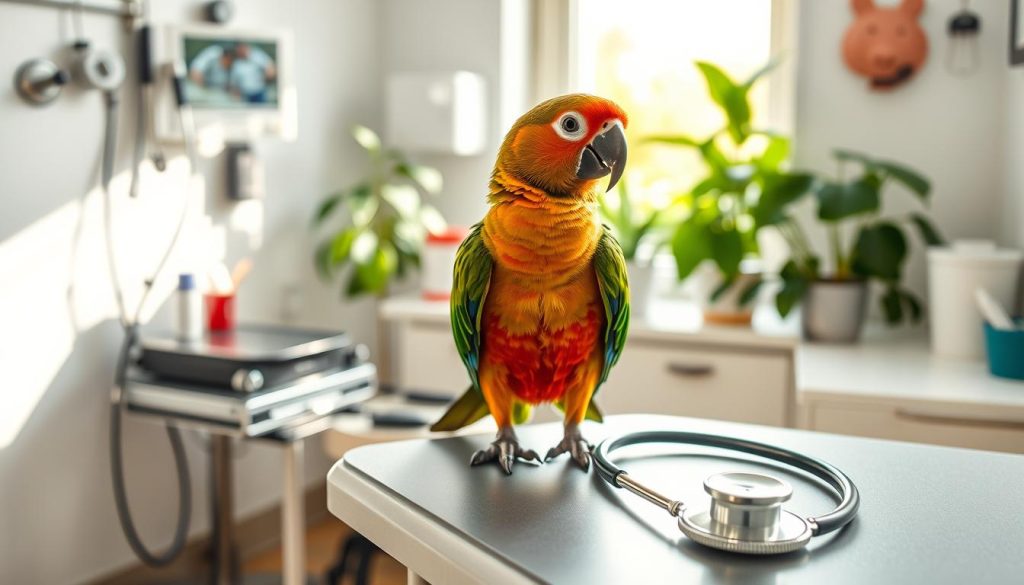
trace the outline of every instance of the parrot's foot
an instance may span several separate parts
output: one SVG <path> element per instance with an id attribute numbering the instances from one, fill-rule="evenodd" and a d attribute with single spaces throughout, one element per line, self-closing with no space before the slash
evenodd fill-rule
<path id="1" fill-rule="evenodd" d="M 546 455 L 545 461 L 549 461 L 564 453 L 569 452 L 573 460 L 577 463 L 579 467 L 585 471 L 589 469 L 591 456 L 590 455 L 591 445 L 582 437 L 577 424 L 567 424 L 565 427 L 564 437 L 556 446 L 551 448 Z"/>
<path id="2" fill-rule="evenodd" d="M 472 456 L 470 462 L 473 466 L 496 460 L 504 472 L 508 475 L 512 475 L 512 466 L 516 459 L 521 459 L 525 461 L 534 461 L 539 464 L 543 463 L 538 454 L 533 450 L 521 448 L 514 431 L 511 427 L 504 427 L 499 429 L 496 438 L 488 448 L 476 451 Z"/>

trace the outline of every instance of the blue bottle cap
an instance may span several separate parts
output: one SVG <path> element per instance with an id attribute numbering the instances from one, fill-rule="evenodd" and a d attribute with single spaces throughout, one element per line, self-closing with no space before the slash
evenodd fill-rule
<path id="1" fill-rule="evenodd" d="M 189 273 L 179 273 L 179 279 L 178 290 L 191 290 L 195 289 L 195 279 L 193 274 Z"/>

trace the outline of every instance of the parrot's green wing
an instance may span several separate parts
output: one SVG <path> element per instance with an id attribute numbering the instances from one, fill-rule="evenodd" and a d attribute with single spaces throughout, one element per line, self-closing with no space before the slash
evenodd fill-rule
<path id="1" fill-rule="evenodd" d="M 460 246 L 456 255 L 450 311 L 452 331 L 458 352 L 469 374 L 472 386 L 449 409 L 441 419 L 430 428 L 434 431 L 449 431 L 461 428 L 489 414 L 479 383 L 479 372 L 481 341 L 481 323 L 484 303 L 489 289 L 493 260 L 483 241 L 481 233 L 482 224 L 476 224 Z"/>
<path id="2" fill-rule="evenodd" d="M 615 365 L 622 353 L 627 338 L 630 312 L 630 302 L 626 262 L 620 246 L 610 232 L 608 226 L 603 226 L 603 232 L 593 258 L 593 262 L 605 311 L 606 323 L 604 339 L 604 363 L 598 387 L 606 381 L 611 368 Z"/>

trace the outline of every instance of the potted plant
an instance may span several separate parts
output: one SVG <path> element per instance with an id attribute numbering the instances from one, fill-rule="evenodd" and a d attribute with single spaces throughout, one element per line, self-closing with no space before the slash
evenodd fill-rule
<path id="1" fill-rule="evenodd" d="M 818 218 L 826 229 L 831 271 L 826 273 L 797 220 L 788 215 L 777 223 L 790 248 L 791 256 L 780 272 L 782 287 L 775 299 L 778 312 L 785 317 L 797 303 L 803 302 L 803 332 L 806 339 L 833 342 L 853 342 L 859 339 L 864 319 L 870 281 L 876 281 L 885 288 L 879 302 L 887 323 L 894 325 L 908 319 L 916 323 L 922 316 L 921 301 L 900 284 L 908 250 L 906 226 L 913 225 L 928 246 L 943 245 L 943 238 L 925 215 L 915 212 L 899 218 L 883 217 L 881 213 L 881 196 L 888 184 L 897 183 L 915 195 L 922 204 L 927 204 L 930 191 L 930 182 L 916 171 L 895 162 L 876 159 L 848 150 L 835 150 L 833 154 L 839 167 L 838 178 L 819 181 L 814 188 Z M 850 174 L 845 172 L 851 163 L 857 166 L 857 172 Z M 852 226 L 852 233 L 844 240 L 844 229 Z"/>
<path id="2" fill-rule="evenodd" d="M 763 281 L 756 260 L 759 256 L 758 231 L 780 219 L 782 209 L 803 195 L 814 184 L 811 174 L 786 171 L 790 148 L 789 138 L 772 132 L 752 128 L 749 92 L 758 80 L 774 66 L 771 62 L 742 83 L 737 83 L 716 66 L 705 62 L 697 62 L 712 100 L 722 111 L 726 123 L 721 129 L 702 139 L 676 135 L 650 136 L 646 142 L 683 147 L 694 150 L 700 155 L 708 173 L 690 191 L 677 200 L 690 208 L 690 215 L 677 226 L 671 238 L 671 246 L 676 262 L 679 280 L 684 280 L 703 264 L 712 263 L 718 272 L 705 310 L 705 319 L 713 322 L 750 323 L 750 307 Z"/>
<path id="3" fill-rule="evenodd" d="M 639 205 L 630 195 L 627 178 L 619 182 L 612 197 L 606 194 L 599 199 L 600 210 L 607 224 L 612 228 L 621 247 L 626 260 L 630 285 L 631 311 L 634 316 L 643 317 L 650 299 L 654 273 L 653 258 L 638 258 L 638 252 L 644 240 L 650 242 L 656 225 L 662 214 L 662 209 Z"/>
<path id="4" fill-rule="evenodd" d="M 439 233 L 447 226 L 439 211 L 425 201 L 426 196 L 439 194 L 442 184 L 441 174 L 433 168 L 411 164 L 401 152 L 383 148 L 378 135 L 366 127 L 356 126 L 352 132 L 354 139 L 367 151 L 369 162 L 366 177 L 348 188 L 327 196 L 317 209 L 313 225 L 326 235 L 315 251 L 315 264 L 323 280 L 345 279 L 344 294 L 350 298 L 365 294 L 385 295 L 393 278 L 401 278 L 412 268 L 419 266 L 423 242 L 428 232 Z"/>

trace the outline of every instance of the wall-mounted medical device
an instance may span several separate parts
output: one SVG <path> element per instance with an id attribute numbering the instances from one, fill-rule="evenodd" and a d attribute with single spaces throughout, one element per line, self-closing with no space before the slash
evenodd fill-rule
<path id="1" fill-rule="evenodd" d="M 177 74 L 184 76 L 186 99 L 192 108 L 199 141 L 226 143 L 247 141 L 263 136 L 274 136 L 287 141 L 295 140 L 297 131 L 296 92 L 292 79 L 293 47 L 291 34 L 287 31 L 243 30 L 204 25 L 167 26 L 156 52 L 157 62 L 172 63 Z M 181 139 L 173 102 L 165 99 L 158 107 L 157 132 L 161 140 L 175 142 Z"/>
<path id="2" fill-rule="evenodd" d="M 485 149 L 488 125 L 486 83 L 482 76 L 468 71 L 397 73 L 390 76 L 387 85 L 387 141 L 390 146 L 409 151 L 468 156 L 481 153 Z"/>

